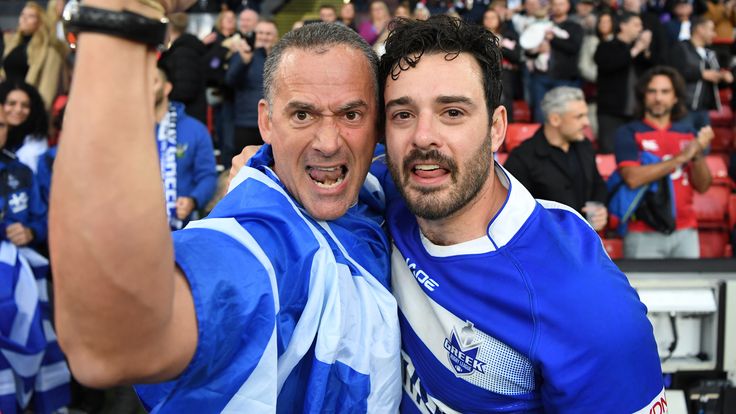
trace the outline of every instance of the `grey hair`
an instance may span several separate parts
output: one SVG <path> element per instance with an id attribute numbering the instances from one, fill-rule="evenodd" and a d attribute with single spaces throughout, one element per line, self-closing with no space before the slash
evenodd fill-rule
<path id="1" fill-rule="evenodd" d="M 561 114 L 567 111 L 567 106 L 569 102 L 576 101 L 584 101 L 584 95 L 581 89 L 573 87 L 561 86 L 548 91 L 544 96 L 540 105 L 543 113 L 543 119 L 546 121 L 551 114 Z"/>
<path id="2" fill-rule="evenodd" d="M 310 51 L 320 54 L 324 53 L 333 47 L 340 45 L 359 51 L 365 56 L 370 69 L 374 86 L 376 104 L 379 100 L 378 81 L 378 57 L 371 47 L 353 30 L 343 25 L 334 23 L 313 23 L 289 32 L 275 45 L 265 61 L 263 78 L 264 96 L 269 105 L 269 115 L 270 115 L 275 91 L 274 81 L 284 54 L 290 49 L 296 49 Z"/>

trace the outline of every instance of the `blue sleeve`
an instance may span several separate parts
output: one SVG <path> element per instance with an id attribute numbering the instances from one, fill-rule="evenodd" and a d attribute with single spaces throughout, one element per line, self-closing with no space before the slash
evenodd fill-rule
<path id="1" fill-rule="evenodd" d="M 216 189 L 217 183 L 217 174 L 213 147 L 211 138 L 205 127 L 201 124 L 197 122 L 197 127 L 194 160 L 194 187 L 188 196 L 193 198 L 196 202 L 198 209 L 203 209 L 212 197 Z"/>
<path id="2" fill-rule="evenodd" d="M 29 216 L 27 226 L 33 230 L 34 234 L 33 245 L 47 241 L 48 231 L 48 219 L 47 217 L 48 211 L 46 203 L 42 200 L 40 190 L 37 181 L 34 176 L 32 187 L 30 189 L 30 193 Z"/>
<path id="3" fill-rule="evenodd" d="M 238 87 L 245 83 L 246 79 L 246 70 L 248 66 L 242 61 L 240 54 L 236 52 L 230 59 L 229 65 L 225 77 L 225 82 L 228 86 L 233 87 Z"/>
<path id="4" fill-rule="evenodd" d="M 144 403 L 149 409 L 158 409 L 162 412 L 220 412 L 253 371 L 261 359 L 275 326 L 275 307 L 272 287 L 268 273 L 247 247 L 229 236 L 214 230 L 194 228 L 173 232 L 176 263 L 185 275 L 191 290 L 197 319 L 198 341 L 195 353 L 187 368 L 177 379 L 165 383 L 137 386 L 136 390 Z"/>
<path id="5" fill-rule="evenodd" d="M 544 381 L 541 389 L 545 412 L 592 412 L 604 407 L 606 412 L 617 413 L 631 413 L 647 408 L 646 412 L 660 400 L 664 388 L 660 362 L 652 327 L 646 315 L 646 308 L 639 300 L 637 293 L 630 286 L 624 275 L 614 269 L 615 265 L 610 262 L 608 271 L 592 272 L 585 277 L 591 280 L 580 282 L 580 288 L 567 289 L 560 294 L 561 309 L 539 309 L 540 318 L 549 322 L 541 325 L 538 352 L 545 365 L 541 367 Z"/>
<path id="6" fill-rule="evenodd" d="M 617 165 L 626 162 L 630 162 L 639 163 L 639 150 L 635 139 L 633 130 L 624 125 L 616 130 L 614 137 L 614 149 Z"/>

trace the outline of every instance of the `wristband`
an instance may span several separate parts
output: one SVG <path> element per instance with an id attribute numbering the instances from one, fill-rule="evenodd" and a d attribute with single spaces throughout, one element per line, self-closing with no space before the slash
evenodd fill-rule
<path id="1" fill-rule="evenodd" d="M 164 17 L 160 19 L 152 19 L 127 10 L 117 11 L 79 5 L 77 1 L 71 1 L 65 8 L 62 14 L 62 19 L 67 30 L 72 33 L 91 32 L 104 34 L 122 38 L 138 43 L 142 43 L 152 48 L 163 49 L 167 31 L 168 20 Z"/>

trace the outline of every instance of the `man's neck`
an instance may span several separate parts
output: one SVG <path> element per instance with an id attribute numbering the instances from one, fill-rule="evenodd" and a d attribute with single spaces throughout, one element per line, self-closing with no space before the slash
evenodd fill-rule
<path id="1" fill-rule="evenodd" d="M 697 36 L 691 36 L 690 42 L 697 48 L 700 47 L 705 47 L 705 41 Z"/>
<path id="2" fill-rule="evenodd" d="M 553 16 L 552 19 L 554 22 L 558 24 L 564 22 L 566 19 L 567 21 L 568 16 L 567 14 L 563 14 L 561 15 Z"/>
<path id="3" fill-rule="evenodd" d="M 502 184 L 495 173 L 495 166 L 492 166 L 492 174 L 477 195 L 464 207 L 449 217 L 436 220 L 430 220 L 416 217 L 423 235 L 434 244 L 446 246 L 458 244 L 479 238 L 487 234 L 488 225 L 505 201 L 508 190 Z"/>
<path id="4" fill-rule="evenodd" d="M 544 124 L 544 135 L 549 145 L 555 147 L 560 148 L 564 152 L 568 151 L 570 145 L 568 141 L 563 138 L 557 129 L 548 124 Z"/>
<path id="5" fill-rule="evenodd" d="M 625 44 L 629 45 L 633 43 L 634 39 L 630 39 L 622 32 L 618 32 L 620 33 L 616 36 L 618 40 Z"/>
<path id="6" fill-rule="evenodd" d="M 659 129 L 663 129 L 669 126 L 671 122 L 671 118 L 669 114 L 657 117 L 649 115 L 650 114 L 645 114 L 645 120 Z"/>
<path id="7" fill-rule="evenodd" d="M 160 104 L 156 105 L 155 110 L 155 116 L 156 122 L 157 124 L 161 122 L 165 116 L 168 110 L 169 105 L 169 101 L 165 98 Z"/>

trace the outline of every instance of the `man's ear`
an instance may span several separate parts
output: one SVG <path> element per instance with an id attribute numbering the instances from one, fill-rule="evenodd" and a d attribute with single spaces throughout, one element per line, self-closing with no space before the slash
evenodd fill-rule
<path id="1" fill-rule="evenodd" d="M 495 154 L 500 148 L 504 141 L 507 128 L 507 115 L 506 108 L 502 105 L 497 107 L 492 115 L 491 133 L 492 143 L 492 150 Z"/>
<path id="2" fill-rule="evenodd" d="M 265 99 L 261 99 L 258 104 L 258 125 L 261 136 L 264 142 L 271 145 L 271 131 L 272 123 L 271 125 L 270 107 L 268 103 Z"/>
<path id="3" fill-rule="evenodd" d="M 173 89 L 173 85 L 171 82 L 167 81 L 164 86 L 164 96 L 168 97 Z"/>
<path id="4" fill-rule="evenodd" d="M 549 114 L 545 122 L 556 128 L 560 127 L 562 123 L 562 117 L 557 113 L 551 113 L 553 114 Z"/>

